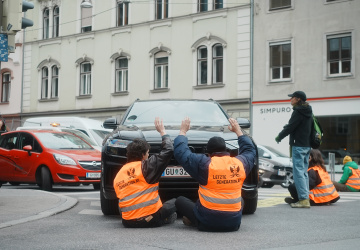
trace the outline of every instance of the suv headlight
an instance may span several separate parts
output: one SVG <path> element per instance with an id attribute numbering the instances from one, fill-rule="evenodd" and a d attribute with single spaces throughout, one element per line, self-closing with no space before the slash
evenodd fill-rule
<path id="1" fill-rule="evenodd" d="M 57 162 L 62 165 L 77 165 L 75 161 L 71 158 L 67 156 L 58 154 L 53 154 L 54 157 Z"/>
<path id="2" fill-rule="evenodd" d="M 273 171 L 274 166 L 275 165 L 271 163 L 263 160 L 261 159 L 259 159 L 259 169 L 265 169 L 263 170 Z"/>

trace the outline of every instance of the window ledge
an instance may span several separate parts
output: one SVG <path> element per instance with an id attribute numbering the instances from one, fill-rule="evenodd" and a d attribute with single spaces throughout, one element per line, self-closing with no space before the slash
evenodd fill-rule
<path id="1" fill-rule="evenodd" d="M 112 31 L 111 35 L 114 36 L 118 34 L 127 33 L 131 33 L 131 28 L 128 27 L 128 25 L 124 26 L 119 26 L 115 27 L 120 29 L 113 31 Z"/>
<path id="2" fill-rule="evenodd" d="M 47 98 L 45 99 L 40 99 L 37 101 L 42 102 L 54 102 L 60 100 L 57 98 Z"/>
<path id="3" fill-rule="evenodd" d="M 325 79 L 326 80 L 334 80 L 349 79 L 353 79 L 355 78 L 353 74 L 348 74 L 346 75 L 341 75 L 331 76 L 327 75 Z"/>
<path id="4" fill-rule="evenodd" d="M 154 89 L 149 91 L 152 93 L 158 93 L 165 92 L 169 92 L 170 89 L 168 88 L 158 88 L 160 89 Z"/>
<path id="5" fill-rule="evenodd" d="M 128 91 L 125 91 L 121 92 L 117 92 L 110 94 L 113 96 L 124 96 L 129 95 L 129 92 Z"/>
<path id="6" fill-rule="evenodd" d="M 225 84 L 213 84 L 211 85 L 199 85 L 192 87 L 195 89 L 205 89 L 216 88 L 220 88 L 225 87 Z"/>
<path id="7" fill-rule="evenodd" d="M 167 17 L 166 19 L 158 19 L 153 21 L 156 21 L 156 23 L 154 23 L 150 24 L 150 28 L 151 30 L 157 27 L 167 26 L 170 27 L 172 26 L 172 22 L 170 19 L 169 21 Z"/>
<path id="8" fill-rule="evenodd" d="M 90 95 L 84 95 L 76 96 L 76 99 L 88 99 L 92 97 L 91 93 Z"/>
<path id="9" fill-rule="evenodd" d="M 60 38 L 59 40 L 57 36 L 56 38 L 52 38 L 57 40 L 49 40 L 50 38 L 45 39 L 41 42 L 39 42 L 39 48 L 43 46 L 51 45 L 56 44 L 62 45 L 61 44 L 62 42 Z"/>
<path id="10" fill-rule="evenodd" d="M 94 36 L 96 35 L 92 34 L 85 34 L 87 35 L 83 35 L 79 36 L 76 38 L 77 42 L 84 39 L 94 39 Z M 83 34 L 88 33 L 86 32 L 84 33 L 80 33 Z"/>
<path id="11" fill-rule="evenodd" d="M 216 10 L 216 13 L 215 13 L 212 11 L 197 12 L 198 15 L 199 13 L 199 16 L 192 17 L 194 18 L 192 20 L 193 22 L 194 23 L 200 20 L 210 19 L 220 17 L 226 18 L 227 16 L 227 12 L 223 9 L 221 10 Z"/>
<path id="12" fill-rule="evenodd" d="M 281 84 L 289 84 L 294 82 L 290 79 L 287 80 L 273 80 L 268 82 L 268 85 Z"/>
<path id="13" fill-rule="evenodd" d="M 9 104 L 9 102 L 0 102 L 0 105 L 4 105 Z"/>

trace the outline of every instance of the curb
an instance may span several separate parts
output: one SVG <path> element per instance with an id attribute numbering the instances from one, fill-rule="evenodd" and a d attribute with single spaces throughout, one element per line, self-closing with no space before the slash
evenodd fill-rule
<path id="1" fill-rule="evenodd" d="M 38 192 L 42 192 L 56 196 L 60 198 L 60 202 L 54 207 L 31 216 L 17 220 L 15 220 L 3 223 L 0 224 L 0 229 L 28 222 L 33 221 L 52 216 L 70 209 L 75 206 L 78 202 L 79 201 L 75 198 L 70 197 L 66 196 L 38 190 Z"/>

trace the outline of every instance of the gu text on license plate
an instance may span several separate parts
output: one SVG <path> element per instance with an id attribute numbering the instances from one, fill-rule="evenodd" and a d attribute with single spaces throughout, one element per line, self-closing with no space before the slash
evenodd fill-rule
<path id="1" fill-rule="evenodd" d="M 181 167 L 167 167 L 163 173 L 162 176 L 169 177 L 167 176 L 172 177 L 176 177 L 187 176 L 191 176 Z"/>
<path id="2" fill-rule="evenodd" d="M 101 177 L 101 173 L 86 173 L 86 178 L 92 178 L 97 179 Z"/>

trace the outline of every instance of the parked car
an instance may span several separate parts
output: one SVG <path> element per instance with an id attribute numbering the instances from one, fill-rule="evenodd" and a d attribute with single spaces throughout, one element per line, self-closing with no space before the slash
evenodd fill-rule
<path id="1" fill-rule="evenodd" d="M 97 120 L 87 118 L 77 117 L 38 117 L 34 118 L 29 118 L 24 122 L 23 127 L 50 127 L 48 126 L 63 128 L 68 128 L 78 130 L 82 132 L 88 136 L 91 140 L 97 144 L 97 148 L 101 150 L 102 143 L 104 139 L 112 130 L 106 129 L 103 126 L 102 122 Z"/>
<path id="2" fill-rule="evenodd" d="M 294 183 L 293 176 L 293 164 L 291 158 L 287 156 L 279 151 L 269 146 L 259 145 L 258 144 L 258 149 L 259 157 L 262 158 L 269 159 L 277 163 L 274 164 L 276 165 L 285 167 L 286 173 L 286 177 L 284 182 L 279 184 L 286 189 L 290 184 Z M 267 185 L 270 186 L 269 182 Z M 275 183 L 273 184 L 277 184 L 279 183 Z"/>
<path id="3" fill-rule="evenodd" d="M 155 117 L 159 116 L 163 119 L 166 131 L 173 140 L 179 134 L 180 126 L 182 119 L 187 116 L 191 118 L 191 129 L 187 133 L 188 140 L 190 149 L 196 153 L 206 153 L 206 146 L 209 139 L 214 136 L 220 136 L 224 138 L 226 142 L 228 151 L 234 156 L 238 154 L 238 145 L 236 133 L 231 132 L 228 128 L 228 116 L 218 103 L 212 100 L 153 100 L 143 101 L 137 100 L 127 110 L 119 124 L 114 117 L 104 121 L 104 127 L 115 129 L 103 146 L 102 159 L 102 166 L 100 196 L 102 213 L 106 215 L 119 214 L 118 205 L 118 200 L 113 187 L 113 181 L 117 173 L 126 162 L 126 146 L 135 138 L 143 138 L 151 145 L 150 155 L 159 153 L 161 148 L 161 137 L 155 128 L 154 123 Z M 194 200 L 198 198 L 198 190 L 199 184 L 191 177 L 186 172 L 173 158 L 161 177 L 159 185 L 159 192 L 160 196 L 163 201 L 182 195 Z M 254 213 L 257 207 L 257 202 L 258 192 L 257 188 L 258 182 L 258 167 L 257 159 L 254 167 L 244 182 L 242 192 L 242 196 L 244 200 L 244 213 Z M 250 127 L 249 120 L 238 118 L 238 122 L 242 128 L 246 128 Z"/>
<path id="4" fill-rule="evenodd" d="M 83 132 L 82 132 L 79 130 L 74 129 L 70 128 L 59 127 L 55 126 L 56 127 L 49 126 L 33 127 L 27 126 L 29 127 L 19 127 L 15 130 L 37 131 L 35 130 L 47 130 L 54 131 L 65 132 L 73 134 L 79 137 L 85 141 L 93 147 L 99 151 L 101 151 L 101 146 L 100 146 Z"/>
<path id="5" fill-rule="evenodd" d="M 259 186 L 265 188 L 270 188 L 274 186 L 275 185 L 282 185 L 286 181 L 287 175 L 286 167 L 280 163 L 276 161 L 265 158 L 260 158 L 259 156 L 259 177 L 260 181 Z"/>
<path id="6" fill-rule="evenodd" d="M 36 183 L 44 190 L 50 191 L 53 185 L 66 185 L 93 184 L 95 190 L 100 188 L 100 179 L 101 153 L 93 148 L 81 138 L 69 133 L 44 130 L 29 131 L 21 130 L 4 133 L 0 136 L 0 182 L 21 183 Z"/>

